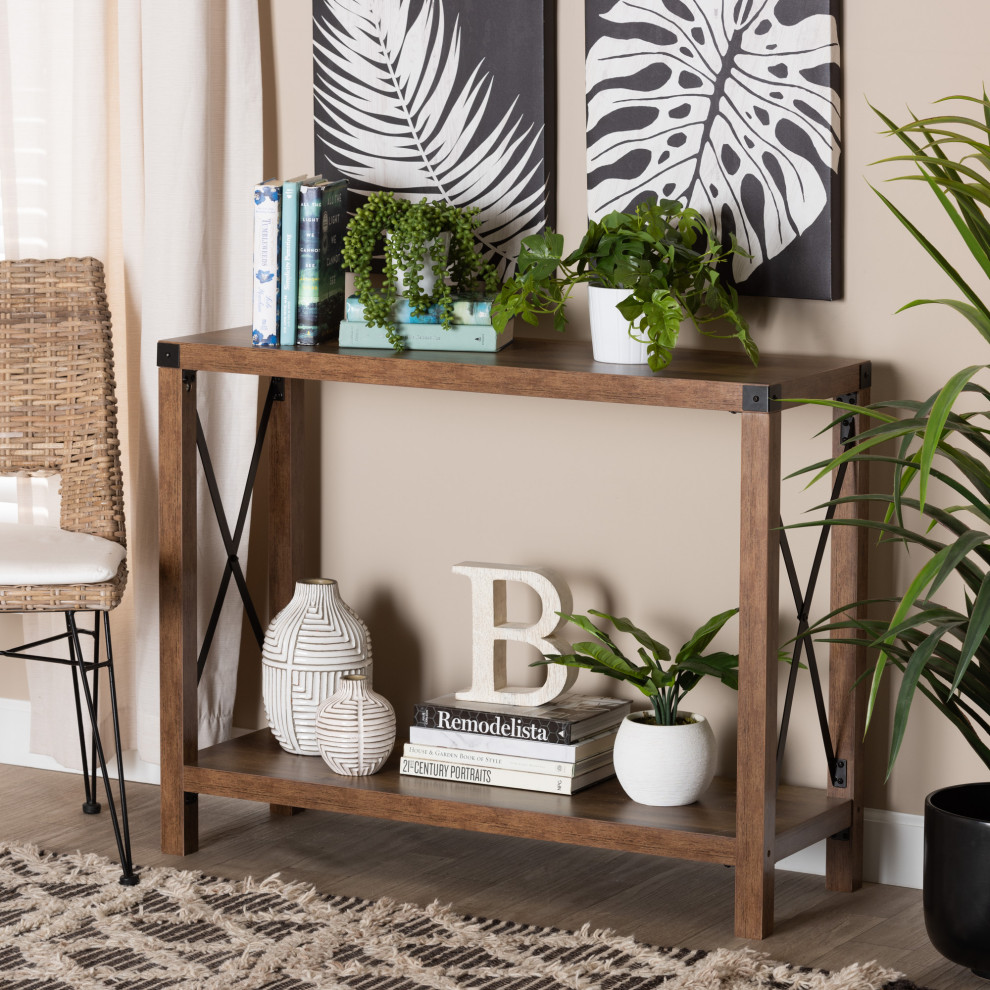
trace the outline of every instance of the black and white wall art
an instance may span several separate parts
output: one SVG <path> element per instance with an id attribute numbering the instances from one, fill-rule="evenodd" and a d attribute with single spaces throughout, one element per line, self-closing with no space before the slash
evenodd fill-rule
<path id="1" fill-rule="evenodd" d="M 390 189 L 407 199 L 442 198 L 458 206 L 479 206 L 481 213 L 480 236 L 486 252 L 505 273 L 513 271 L 521 239 L 554 222 L 555 129 L 555 0 L 338 0 L 313 0 L 315 171 L 326 176 L 344 174 L 350 181 L 352 211 L 374 189 Z"/>
<path id="2" fill-rule="evenodd" d="M 831 299 L 841 296 L 839 0 L 586 0 L 586 75 L 589 215 L 597 219 L 614 209 L 627 210 L 650 195 L 687 202 L 712 222 L 721 240 L 733 233 L 750 258 L 736 257 L 731 271 L 741 294 Z"/>

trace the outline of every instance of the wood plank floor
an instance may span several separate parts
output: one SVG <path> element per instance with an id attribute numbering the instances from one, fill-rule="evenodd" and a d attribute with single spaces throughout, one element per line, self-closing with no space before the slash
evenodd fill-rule
<path id="1" fill-rule="evenodd" d="M 733 871 L 727 867 L 380 821 L 310 811 L 290 817 L 271 816 L 266 805 L 206 796 L 200 798 L 201 850 L 185 858 L 162 855 L 159 845 L 158 787 L 131 784 L 127 792 L 136 865 L 167 865 L 228 877 L 281 875 L 283 879 L 307 881 L 324 892 L 372 899 L 384 897 L 421 904 L 452 903 L 461 913 L 570 929 L 589 923 L 593 928 L 610 928 L 652 944 L 704 948 L 750 946 L 792 963 L 828 969 L 873 959 L 901 971 L 919 985 L 939 990 L 988 990 L 990 983 L 941 958 L 926 939 L 919 890 L 872 884 L 851 895 L 825 892 L 823 878 L 777 871 L 775 934 L 762 942 L 736 939 L 733 934 Z M 81 849 L 117 858 L 108 816 L 82 815 L 83 781 L 74 775 L 0 765 L 0 840 L 33 843 L 47 850 L 65 852 Z"/>

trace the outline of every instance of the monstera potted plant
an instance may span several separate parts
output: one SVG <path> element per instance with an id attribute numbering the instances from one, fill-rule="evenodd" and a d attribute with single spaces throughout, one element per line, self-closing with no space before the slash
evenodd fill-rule
<path id="1" fill-rule="evenodd" d="M 354 291 L 362 303 L 365 321 L 383 329 L 396 351 L 405 348 L 394 318 L 395 304 L 400 295 L 408 300 L 413 314 L 420 317 L 433 310 L 444 328 L 450 330 L 455 294 L 471 294 L 483 291 L 493 296 L 501 282 L 495 267 L 482 257 L 476 238 L 479 208 L 461 208 L 444 201 L 422 199 L 416 202 L 397 197 L 390 191 L 376 191 L 357 209 L 349 221 L 343 238 L 342 257 L 344 269 L 354 274 Z M 385 258 L 380 281 L 374 278 L 377 257 Z"/>
<path id="2" fill-rule="evenodd" d="M 755 365 L 758 361 L 758 350 L 738 309 L 738 293 L 719 270 L 732 255 L 740 252 L 733 237 L 724 248 L 698 212 L 675 201 L 650 199 L 629 212 L 612 212 L 599 221 L 592 221 L 578 247 L 565 257 L 563 236 L 549 229 L 523 239 L 515 275 L 504 283 L 493 305 L 493 325 L 500 330 L 515 315 L 535 326 L 540 314 L 552 314 L 556 330 L 564 330 L 567 321 L 565 308 L 575 285 L 588 282 L 594 360 L 618 363 L 648 363 L 655 372 L 669 365 L 683 322 L 688 321 L 707 336 L 737 339 Z"/>
<path id="3" fill-rule="evenodd" d="M 629 634 L 640 644 L 637 651 L 641 664 L 626 656 L 604 630 L 584 615 L 557 613 L 592 636 L 592 640 L 574 644 L 572 654 L 546 656 L 530 666 L 552 663 L 591 670 L 633 684 L 650 700 L 650 709 L 631 713 L 621 722 L 612 754 L 616 776 L 629 797 L 639 803 L 657 806 L 675 806 L 694 803 L 708 787 L 715 773 L 716 743 L 709 721 L 704 716 L 680 709 L 684 697 L 705 676 L 713 676 L 734 689 L 738 688 L 738 655 L 721 652 L 703 653 L 738 608 L 715 615 L 700 627 L 672 658 L 670 650 L 627 619 L 590 609 L 588 615 L 608 620 L 618 631 Z"/>
<path id="4" fill-rule="evenodd" d="M 921 556 L 921 565 L 900 595 L 884 600 L 886 618 L 828 619 L 813 630 L 861 642 L 864 636 L 879 652 L 874 667 L 867 714 L 868 725 L 887 669 L 892 666 L 903 673 L 894 710 L 888 776 L 898 755 L 914 701 L 920 693 L 955 726 L 990 771 L 990 433 L 990 391 L 980 381 L 989 366 L 974 364 L 955 373 L 940 391 L 923 400 L 894 400 L 863 407 L 828 403 L 863 418 L 866 424 L 847 451 L 831 462 L 807 468 L 824 475 L 843 461 L 876 462 L 894 471 L 890 493 L 869 496 L 883 509 L 880 518 L 835 520 L 830 523 L 870 527 L 884 539 L 903 544 Z M 933 791 L 925 801 L 924 911 L 927 930 L 934 946 L 946 957 L 990 979 L 990 779 Z M 948 97 L 960 110 L 898 125 L 877 110 L 889 131 L 905 145 L 906 152 L 883 161 L 913 167 L 909 174 L 894 177 L 926 183 L 962 239 L 973 271 L 990 281 L 990 101 L 984 97 Z M 990 297 L 961 275 L 950 251 L 943 252 L 886 197 L 881 199 L 960 291 L 962 299 L 916 299 L 903 308 L 941 303 L 964 317 L 990 343 Z M 844 606 L 839 612 L 867 615 L 881 603 L 869 601 Z M 975 116 L 965 113 L 974 104 Z"/>

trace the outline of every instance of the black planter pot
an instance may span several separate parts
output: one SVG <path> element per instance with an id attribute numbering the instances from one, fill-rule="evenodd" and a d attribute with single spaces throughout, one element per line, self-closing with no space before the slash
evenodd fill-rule
<path id="1" fill-rule="evenodd" d="M 975 783 L 940 789 L 929 794 L 925 802 L 923 899 L 926 928 L 933 945 L 943 956 L 956 963 L 967 967 L 983 978 L 990 979 L 990 783 Z"/>

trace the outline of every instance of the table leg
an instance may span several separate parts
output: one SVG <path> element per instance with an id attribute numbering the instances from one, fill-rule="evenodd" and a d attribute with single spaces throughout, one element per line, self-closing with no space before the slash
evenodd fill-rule
<path id="1" fill-rule="evenodd" d="M 198 762 L 197 678 L 197 626 L 196 389 L 195 376 L 178 368 L 159 368 L 159 586 L 161 753 L 161 840 L 163 852 L 181 856 L 198 849 L 198 811 L 195 795 L 186 795 L 183 782 L 185 765 Z"/>
<path id="2" fill-rule="evenodd" d="M 865 682 L 854 688 L 867 663 L 866 642 L 864 638 L 859 645 L 835 643 L 829 646 L 829 719 L 836 758 L 846 762 L 846 788 L 835 788 L 829 781 L 828 796 L 853 800 L 852 824 L 848 835 L 826 840 L 826 886 L 828 890 L 849 892 L 861 888 L 863 872 L 863 811 L 864 787 L 863 737 L 868 686 Z M 831 534 L 831 611 L 854 601 L 866 600 L 868 594 L 867 575 L 868 530 L 861 527 L 840 525 L 833 527 Z M 842 496 L 867 493 L 868 487 L 867 464 L 850 463 L 841 492 Z M 848 503 L 837 507 L 836 518 L 855 518 L 865 511 L 865 503 Z M 841 453 L 840 427 L 835 427 L 833 442 L 833 456 Z M 856 401 L 862 405 L 870 403 L 870 389 L 862 389 Z M 857 433 L 866 426 L 858 416 L 854 428 Z"/>
<path id="3" fill-rule="evenodd" d="M 742 413 L 741 436 L 739 674 L 735 894 L 735 933 L 738 937 L 759 939 L 768 936 L 773 929 L 776 789 L 778 602 L 779 559 L 780 449 L 780 412 Z"/>
<path id="4" fill-rule="evenodd" d="M 289 602 L 294 591 L 295 583 L 302 575 L 302 532 L 304 523 L 302 489 L 303 485 L 303 381 L 286 379 L 283 384 L 283 400 L 274 404 L 269 429 L 270 486 L 269 491 L 269 613 L 272 617 Z M 270 813 L 277 815 L 291 815 L 303 810 L 289 806 L 270 804 Z"/>

